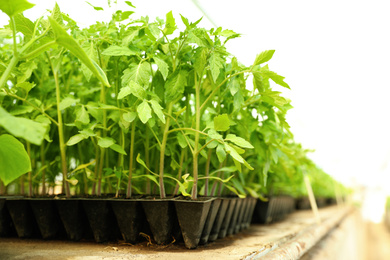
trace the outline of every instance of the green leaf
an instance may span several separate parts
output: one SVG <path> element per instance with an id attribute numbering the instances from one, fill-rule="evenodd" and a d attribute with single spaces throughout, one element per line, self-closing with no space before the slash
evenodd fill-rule
<path id="1" fill-rule="evenodd" d="M 155 57 L 153 58 L 158 67 L 158 68 L 160 71 L 164 79 L 165 81 L 167 77 L 169 72 L 169 68 L 167 63 L 163 60 L 159 58 Z"/>
<path id="2" fill-rule="evenodd" d="M 48 124 L 40 123 L 34 121 L 29 119 L 24 118 L 14 117 L 1 107 L 0 108 L 0 125 L 7 131 L 14 136 L 22 138 L 29 142 L 40 146 L 46 134 L 48 128 Z"/>
<path id="3" fill-rule="evenodd" d="M 207 58 L 209 50 L 208 48 L 200 47 L 196 49 L 194 65 L 194 67 L 198 75 L 198 76 L 202 76 L 204 70 L 207 64 Z"/>
<path id="4" fill-rule="evenodd" d="M 16 14 L 14 17 L 16 28 L 17 31 L 23 33 L 24 36 L 28 37 L 32 37 L 32 34 L 33 36 L 35 26 L 33 22 L 20 13 L 21 14 Z M 12 24 L 10 24 L 11 26 L 12 29 Z"/>
<path id="5" fill-rule="evenodd" d="M 10 111 L 10 114 L 14 116 L 20 115 L 33 112 L 35 109 L 33 107 L 26 105 L 21 105 L 16 107 Z"/>
<path id="6" fill-rule="evenodd" d="M 249 142 L 244 139 L 233 134 L 228 134 L 225 139 L 226 141 L 230 141 L 239 146 L 245 148 L 254 148 Z"/>
<path id="7" fill-rule="evenodd" d="M 219 115 L 215 117 L 214 118 L 214 129 L 217 131 L 227 131 L 230 127 L 231 123 L 229 118 L 227 114 L 221 114 L 223 115 Z"/>
<path id="8" fill-rule="evenodd" d="M 52 28 L 55 35 L 55 39 L 56 43 L 62 46 L 68 50 L 87 66 L 92 72 L 105 86 L 110 87 L 110 85 L 105 74 L 102 69 L 98 66 L 96 62 L 88 57 L 88 56 L 75 39 L 68 34 L 52 17 L 48 17 Z"/>
<path id="9" fill-rule="evenodd" d="M 20 64 L 18 68 L 20 74 L 17 77 L 18 84 L 19 83 L 21 83 L 25 81 L 30 78 L 33 71 L 37 68 L 37 64 L 33 61 L 27 61 L 27 62 Z"/>
<path id="10" fill-rule="evenodd" d="M 138 54 L 127 47 L 125 46 L 120 46 L 112 45 L 106 49 L 101 53 L 102 55 L 111 56 L 130 56 Z"/>
<path id="11" fill-rule="evenodd" d="M 150 64 L 147 62 L 142 62 L 138 64 L 131 63 L 128 69 L 124 70 L 122 78 L 122 85 L 128 85 L 130 82 L 132 80 L 142 86 L 147 85 L 149 84 L 149 80 L 151 75 Z"/>
<path id="12" fill-rule="evenodd" d="M 237 171 L 237 168 L 234 166 L 230 166 L 228 167 L 223 167 L 216 170 L 210 173 L 210 175 L 213 175 L 219 172 L 233 172 Z M 231 177 L 234 177 L 232 176 L 228 178 L 231 179 Z"/>
<path id="13" fill-rule="evenodd" d="M 226 143 L 224 143 L 225 150 L 238 162 L 243 164 L 244 162 L 244 160 L 235 149 L 228 144 Z"/>
<path id="14" fill-rule="evenodd" d="M 276 50 L 267 50 L 257 55 L 255 60 L 253 66 L 259 65 L 270 60 L 272 58 L 275 51 Z"/>
<path id="15" fill-rule="evenodd" d="M 30 90 L 36 86 L 35 83 L 27 82 L 21 82 L 23 83 L 18 83 L 16 86 L 16 87 L 21 88 L 27 93 L 25 94 L 28 94 Z"/>
<path id="16" fill-rule="evenodd" d="M 274 72 L 269 70 L 268 65 L 263 66 L 265 67 L 260 68 L 260 70 L 261 74 L 269 78 L 275 82 L 275 83 L 284 87 L 290 89 L 289 85 L 285 82 L 284 81 L 284 77 L 279 75 L 278 74 Z"/>
<path id="17" fill-rule="evenodd" d="M 131 7 L 136 8 L 130 1 L 125 1 L 125 3 Z"/>
<path id="18" fill-rule="evenodd" d="M 113 138 L 107 137 L 102 137 L 104 138 L 99 138 L 98 143 L 99 146 L 103 148 L 107 148 L 113 145 L 114 143 L 115 145 L 115 140 Z"/>
<path id="19" fill-rule="evenodd" d="M 122 99 L 131 94 L 131 91 L 130 86 L 124 86 L 126 87 L 122 87 L 119 92 L 118 95 L 117 99 L 118 97 L 118 99 Z"/>
<path id="20" fill-rule="evenodd" d="M 36 5 L 28 2 L 29 1 L 23 0 L 1 0 L 0 3 L 0 10 L 7 14 L 10 17 L 29 9 Z"/>
<path id="21" fill-rule="evenodd" d="M 76 119 L 75 121 L 85 125 L 90 123 L 90 120 L 89 115 L 84 106 L 82 106 L 76 110 Z"/>
<path id="22" fill-rule="evenodd" d="M 171 35 L 176 29 L 177 28 L 175 20 L 173 16 L 172 11 L 171 11 L 166 14 L 166 19 L 165 28 L 163 30 L 164 34 L 167 35 Z"/>
<path id="23" fill-rule="evenodd" d="M 191 27 L 190 26 L 188 19 L 183 16 L 180 14 L 182 22 L 184 23 L 187 28 Z"/>
<path id="24" fill-rule="evenodd" d="M 187 71 L 182 70 L 178 71 L 178 70 L 174 72 L 176 73 L 171 74 L 165 84 L 165 102 L 168 103 L 175 100 L 180 97 L 181 97 L 187 84 L 187 75 L 188 75 Z"/>
<path id="25" fill-rule="evenodd" d="M 128 122 L 130 123 L 134 121 L 134 120 L 137 116 L 137 113 L 135 112 L 128 112 L 123 114 L 123 119 Z"/>
<path id="26" fill-rule="evenodd" d="M 165 124 L 165 117 L 163 113 L 163 112 L 162 108 L 163 109 L 160 104 L 159 104 L 157 100 L 153 99 L 150 102 L 152 106 L 152 108 L 154 112 L 161 121 L 161 122 Z"/>
<path id="27" fill-rule="evenodd" d="M 151 113 L 151 109 L 147 101 L 145 99 L 139 106 L 138 104 L 137 111 L 138 115 L 142 123 L 146 124 L 151 117 L 152 117 Z"/>
<path id="28" fill-rule="evenodd" d="M 235 77 L 233 77 L 230 81 L 228 85 L 231 95 L 234 96 L 240 89 L 240 82 L 237 76 Z"/>
<path id="29" fill-rule="evenodd" d="M 220 143 L 217 147 L 216 152 L 219 162 L 222 163 L 224 160 L 225 162 L 226 157 L 226 153 L 222 145 Z"/>
<path id="30" fill-rule="evenodd" d="M 131 93 L 138 98 L 142 100 L 143 99 L 146 97 L 146 93 L 145 89 L 136 82 L 135 82 L 132 80 L 131 80 L 129 85 Z"/>
<path id="31" fill-rule="evenodd" d="M 92 7 L 97 11 L 101 11 L 105 10 L 101 7 L 97 7 L 86 1 L 86 3 L 90 5 Z"/>
<path id="32" fill-rule="evenodd" d="M 121 154 L 126 155 L 127 155 L 127 154 L 123 148 L 119 145 L 118 144 L 114 144 L 108 147 L 115 151 Z"/>
<path id="33" fill-rule="evenodd" d="M 81 99 L 76 99 L 72 97 L 69 96 L 65 98 L 60 102 L 59 107 L 60 110 L 63 110 L 81 101 L 79 100 Z"/>
<path id="34" fill-rule="evenodd" d="M 12 136 L 7 134 L 0 135 L 0 178 L 6 186 L 7 185 L 22 175 L 30 171 L 31 171 L 31 164 L 30 159 L 22 143 Z"/>
<path id="35" fill-rule="evenodd" d="M 179 144 L 182 149 L 186 148 L 188 144 L 187 143 L 185 138 L 183 134 L 179 132 L 177 135 L 177 139 Z"/>
<path id="36" fill-rule="evenodd" d="M 84 134 L 77 134 L 69 138 L 68 142 L 65 144 L 68 146 L 72 146 L 76 144 L 85 139 L 89 138 L 90 137 Z"/>
<path id="37" fill-rule="evenodd" d="M 140 154 L 138 154 L 136 158 L 136 161 L 140 164 L 152 174 L 156 176 L 160 176 L 159 175 L 151 171 L 146 165 L 144 161 L 140 158 Z M 157 183 L 158 185 L 158 182 Z"/>
<path id="38" fill-rule="evenodd" d="M 225 60 L 221 53 L 218 51 L 213 51 L 210 55 L 209 60 L 210 68 L 213 80 L 214 80 L 215 83 L 220 73 L 220 71 L 223 67 Z"/>

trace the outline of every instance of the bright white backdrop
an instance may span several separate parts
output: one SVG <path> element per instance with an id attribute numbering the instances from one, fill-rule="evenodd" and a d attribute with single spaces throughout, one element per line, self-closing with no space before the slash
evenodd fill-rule
<path id="1" fill-rule="evenodd" d="M 136 11 L 133 17 L 148 16 L 152 19 L 157 16 L 164 19 L 166 13 L 172 10 L 177 22 L 181 23 L 179 13 L 193 21 L 207 14 L 200 25 L 209 29 L 215 24 L 242 34 L 241 38 L 232 40 L 227 49 L 244 64 L 250 65 L 258 52 L 268 49 L 276 49 L 275 54 L 269 65 L 271 69 L 285 77 L 292 90 L 283 91 L 284 95 L 291 99 L 294 107 L 288 114 L 288 120 L 297 141 L 302 143 L 304 147 L 317 150 L 309 156 L 322 168 L 337 179 L 349 184 L 354 182 L 371 186 L 381 186 L 390 192 L 390 129 L 389 118 L 390 30 L 390 2 L 377 0 L 333 1 L 306 1 L 276 0 L 272 1 L 258 0 L 223 1 L 217 0 L 166 0 L 162 1 L 138 0 L 130 1 L 138 8 L 134 10 L 119 0 L 117 5 L 113 4 L 111 11 L 96 11 L 84 1 L 76 0 L 57 0 L 62 12 L 67 13 L 82 26 L 86 26 L 97 20 L 109 21 L 112 12 L 117 9 Z M 34 20 L 45 13 L 45 9 L 53 9 L 55 0 L 29 0 L 37 5 L 32 9 L 25 12 L 26 16 Z M 89 0 L 96 6 L 107 7 L 107 0 Z M 0 25 L 7 24 L 7 16 L 0 12 Z"/>

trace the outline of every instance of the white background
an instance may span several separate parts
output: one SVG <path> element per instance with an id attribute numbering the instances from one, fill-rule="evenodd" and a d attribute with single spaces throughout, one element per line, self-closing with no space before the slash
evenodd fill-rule
<path id="1" fill-rule="evenodd" d="M 297 141 L 307 148 L 317 150 L 309 156 L 322 168 L 337 179 L 349 184 L 356 183 L 371 186 L 380 186 L 390 192 L 390 146 L 389 101 L 390 47 L 390 2 L 376 0 L 352 1 L 334 0 L 320 1 L 287 1 L 242 0 L 238 1 L 200 0 L 196 2 L 188 0 L 170 0 L 156 1 L 136 0 L 130 1 L 138 8 L 134 9 L 120 1 L 108 11 L 106 0 L 89 0 L 96 6 L 104 7 L 106 12 L 96 11 L 82 0 L 57 0 L 61 10 L 69 15 L 82 27 L 98 21 L 108 21 L 114 9 L 131 10 L 137 12 L 131 17 L 149 16 L 152 20 L 156 17 L 165 18 L 165 14 L 172 9 L 177 24 L 181 24 L 179 13 L 193 22 L 206 14 L 216 25 L 242 34 L 241 38 L 232 40 L 228 45 L 228 50 L 246 65 L 250 65 L 257 54 L 264 50 L 276 49 L 274 57 L 269 63 L 270 69 L 286 77 L 285 81 L 290 85 L 291 90 L 283 90 L 285 96 L 292 100 L 293 109 L 289 111 L 287 118 Z M 51 0 L 29 0 L 37 5 L 32 9 L 25 12 L 26 16 L 34 20 L 45 13 L 45 9 L 52 9 L 55 2 Z M 204 17 L 200 25 L 208 29 L 213 27 L 211 20 Z M 7 24 L 7 16 L 0 12 L 0 25 Z M 202 8 L 204 13 L 197 7 L 195 3 Z"/>

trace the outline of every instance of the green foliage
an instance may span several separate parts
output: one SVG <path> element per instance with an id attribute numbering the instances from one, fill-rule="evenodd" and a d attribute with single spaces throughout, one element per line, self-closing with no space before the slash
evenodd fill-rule
<path id="1" fill-rule="evenodd" d="M 6 185 L 7 185 L 22 175 L 31 170 L 31 166 L 30 159 L 22 143 L 12 136 L 7 134 L 0 135 L 0 180 Z"/>
<path id="2" fill-rule="evenodd" d="M 125 192 L 128 198 L 135 193 L 150 194 L 159 189 L 161 196 L 179 193 L 196 199 L 198 194 L 219 196 L 233 194 L 243 197 L 248 195 L 261 197 L 277 193 L 303 194 L 302 186 L 303 174 L 312 174 L 320 172 L 306 156 L 307 151 L 295 142 L 286 119 L 287 111 L 292 108 L 290 100 L 271 88 L 270 80 L 289 89 L 284 77 L 270 70 L 269 63 L 276 51 L 270 50 L 260 52 L 251 66 L 242 65 L 226 48 L 225 43 L 241 35 L 231 30 L 220 28 L 207 29 L 200 27 L 201 18 L 193 23 L 181 15 L 185 29 L 179 33 L 173 12 L 166 13 L 165 20 L 149 21 L 148 17 L 132 20 L 133 11 L 116 11 L 109 23 L 99 22 L 83 30 L 55 4 L 50 16 L 33 22 L 23 16 L 22 11 L 32 7 L 25 0 L 12 1 L 0 1 L 0 9 L 12 17 L 13 22 L 4 31 L 20 35 L 20 40 L 10 44 L 8 33 L 0 34 L 1 77 L 0 82 L 0 134 L 6 132 L 31 144 L 30 158 L 33 162 L 34 185 L 47 182 L 52 186 L 59 173 L 63 174 L 66 192 L 96 194 L 109 193 L 115 190 L 118 195 Z M 247 77 L 253 75 L 253 92 L 247 84 Z M 312 180 L 317 190 L 327 188 L 316 184 L 314 176 Z M 27 168 L 17 172 L 18 176 L 31 169 Z M 8 184 L 11 178 L 0 175 Z M 131 2 L 125 1 L 130 8 L 134 7 Z M 103 8 L 90 5 L 97 11 Z"/>

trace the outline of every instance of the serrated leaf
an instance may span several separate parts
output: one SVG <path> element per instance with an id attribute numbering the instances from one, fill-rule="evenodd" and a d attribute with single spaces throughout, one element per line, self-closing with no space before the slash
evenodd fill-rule
<path id="1" fill-rule="evenodd" d="M 124 86 L 126 87 L 122 87 L 119 92 L 117 97 L 119 100 L 122 99 L 131 94 L 131 91 L 130 86 Z"/>
<path id="2" fill-rule="evenodd" d="M 151 74 L 150 68 L 150 64 L 147 62 L 143 62 L 136 64 L 132 63 L 129 67 L 128 69 L 124 70 L 122 78 L 122 85 L 128 85 L 130 82 L 132 80 L 137 83 L 141 85 L 141 86 L 148 85 Z"/>
<path id="3" fill-rule="evenodd" d="M 171 74 L 165 84 L 165 102 L 168 103 L 175 100 L 180 97 L 183 93 L 186 85 L 187 85 L 187 75 L 188 75 L 187 71 L 181 70 L 180 71 L 176 70 L 173 74 Z"/>
<path id="4" fill-rule="evenodd" d="M 230 120 L 227 114 L 221 114 L 223 115 L 219 115 L 215 117 L 214 118 L 214 127 L 215 131 L 226 131 L 230 128 L 231 122 L 230 124 Z"/>
<path id="5" fill-rule="evenodd" d="M 21 82 L 23 83 L 18 83 L 16 86 L 16 87 L 21 88 L 26 92 L 27 95 L 31 89 L 35 87 L 35 83 L 27 82 Z"/>
<path id="6" fill-rule="evenodd" d="M 7 14 L 10 17 L 29 9 L 36 5 L 28 2 L 29 1 L 23 0 L 1 0 L 0 3 L 0 10 Z"/>
<path id="7" fill-rule="evenodd" d="M 31 164 L 30 159 L 22 143 L 12 136 L 7 134 L 0 135 L 0 179 L 6 186 L 10 183 L 15 180 L 22 175 L 30 171 L 31 171 Z"/>
<path id="8" fill-rule="evenodd" d="M 146 92 L 144 88 L 137 83 L 132 80 L 131 80 L 129 85 L 131 93 L 132 94 L 138 98 L 142 100 L 143 99 L 146 97 Z"/>
<path id="9" fill-rule="evenodd" d="M 158 67 L 158 68 L 160 71 L 164 79 L 165 81 L 167 77 L 169 72 L 169 68 L 167 63 L 163 60 L 159 58 L 155 57 L 153 58 Z"/>
<path id="10" fill-rule="evenodd" d="M 16 14 L 14 17 L 16 28 L 16 30 L 20 32 L 26 37 L 32 37 L 34 30 L 35 27 L 33 22 L 20 13 L 21 14 Z M 12 24 L 10 24 L 11 26 L 12 29 Z"/>
<path id="11" fill-rule="evenodd" d="M 196 49 L 194 65 L 194 67 L 198 75 L 198 76 L 202 76 L 203 71 L 205 68 L 207 64 L 207 61 L 208 49 L 203 47 L 200 47 Z"/>
<path id="12" fill-rule="evenodd" d="M 272 58 L 275 51 L 276 50 L 267 50 L 257 55 L 255 60 L 253 66 L 259 65 L 270 60 Z"/>
<path id="13" fill-rule="evenodd" d="M 67 97 L 62 100 L 61 101 L 59 105 L 59 109 L 62 110 L 63 110 L 81 101 L 79 100 L 81 99 L 76 99 L 72 97 Z"/>
<path id="14" fill-rule="evenodd" d="M 153 99 L 150 102 L 152 106 L 152 108 L 154 112 L 157 116 L 162 122 L 163 123 L 165 124 L 165 117 L 163 113 L 163 112 L 162 108 L 163 109 L 160 104 L 159 104 L 157 100 Z"/>
<path id="15" fill-rule="evenodd" d="M 269 78 L 275 82 L 275 83 L 284 87 L 290 89 L 289 85 L 285 82 L 284 83 L 284 78 L 286 77 L 281 76 L 274 72 L 269 70 L 268 65 L 266 65 L 261 68 L 260 69 L 261 74 Z"/>
<path id="16" fill-rule="evenodd" d="M 233 134 L 228 134 L 225 139 L 226 141 L 230 141 L 239 146 L 245 148 L 250 148 L 250 149 L 254 148 L 249 142 L 244 139 Z"/>
<path id="17" fill-rule="evenodd" d="M 209 59 L 209 63 L 212 76 L 212 77 L 215 83 L 220 73 L 220 71 L 223 67 L 224 62 L 225 60 L 221 53 L 217 51 L 213 51 L 210 55 Z"/>
<path id="18" fill-rule="evenodd" d="M 187 28 L 189 28 L 190 27 L 188 19 L 183 16 L 180 14 L 182 22 L 184 23 Z"/>
<path id="19" fill-rule="evenodd" d="M 111 45 L 101 53 L 102 55 L 111 56 L 130 56 L 138 54 L 127 47 L 125 46 L 121 46 Z"/>
<path id="20" fill-rule="evenodd" d="M 76 119 L 75 121 L 85 125 L 85 124 L 89 124 L 90 120 L 89 115 L 84 106 L 82 106 L 77 109 L 76 112 Z"/>
<path id="21" fill-rule="evenodd" d="M 33 61 L 27 61 L 27 62 L 20 64 L 18 68 L 20 74 L 17 77 L 18 84 L 19 83 L 21 83 L 25 81 L 30 78 L 32 73 L 37 67 L 36 63 Z"/>
<path id="22" fill-rule="evenodd" d="M 48 17 L 51 26 L 55 35 L 55 39 L 56 43 L 62 46 L 68 50 L 85 64 L 92 72 L 105 86 L 110 87 L 110 85 L 104 72 L 103 71 L 94 60 L 91 60 L 75 39 L 68 34 L 52 17 Z"/>
<path id="23" fill-rule="evenodd" d="M 114 144 L 115 144 L 115 140 L 113 138 L 107 137 L 101 137 L 103 138 L 99 138 L 98 143 L 99 146 L 103 148 L 107 148 Z"/>
<path id="24" fill-rule="evenodd" d="M 176 23 L 172 13 L 172 11 L 171 11 L 166 14 L 166 20 L 165 27 L 163 31 L 165 35 L 170 35 L 175 31 L 177 27 L 176 28 Z"/>
<path id="25" fill-rule="evenodd" d="M 151 117 L 152 117 L 151 112 L 152 112 L 150 107 L 147 101 L 145 99 L 139 106 L 138 104 L 137 111 L 138 115 L 142 123 L 146 124 Z"/>
<path id="26" fill-rule="evenodd" d="M 134 121 L 134 120 L 137 116 L 137 113 L 135 112 L 128 112 L 123 114 L 123 119 L 128 122 L 130 123 Z"/>
<path id="27" fill-rule="evenodd" d="M 224 143 L 224 145 L 226 152 L 230 154 L 233 158 L 234 159 L 238 162 L 240 163 L 244 163 L 244 160 L 239 154 L 233 147 L 226 143 Z"/>
<path id="28" fill-rule="evenodd" d="M 129 1 L 125 1 L 126 4 L 134 8 L 137 8 Z"/>
<path id="29" fill-rule="evenodd" d="M 88 138 L 89 136 L 82 134 L 77 134 L 69 138 L 68 142 L 65 144 L 68 146 L 72 146 L 78 143 L 83 140 Z"/>
<path id="30" fill-rule="evenodd" d="M 108 147 L 115 151 L 121 154 L 126 155 L 127 155 L 127 154 L 123 148 L 119 145 L 118 144 L 114 144 Z"/>
<path id="31" fill-rule="evenodd" d="M 238 78 L 239 77 L 233 77 L 230 81 L 228 85 L 231 95 L 233 96 L 237 93 L 240 88 L 240 82 Z"/>

